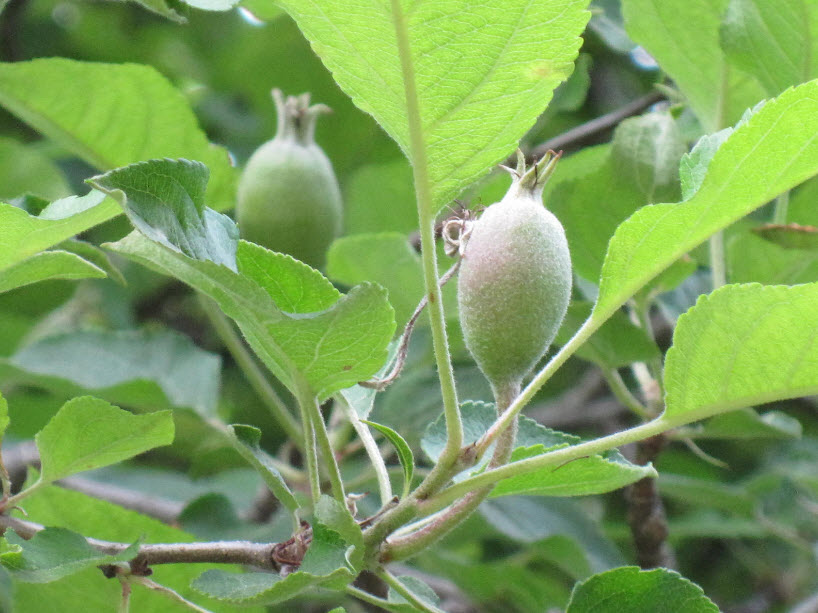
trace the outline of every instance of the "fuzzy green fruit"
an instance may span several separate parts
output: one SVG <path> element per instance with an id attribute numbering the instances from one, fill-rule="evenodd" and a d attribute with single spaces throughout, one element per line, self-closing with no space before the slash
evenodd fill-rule
<path id="1" fill-rule="evenodd" d="M 284 99 L 279 90 L 273 90 L 278 116 L 278 128 L 274 139 L 261 146 L 250 158 L 239 182 L 236 215 L 242 238 L 264 246 L 274 251 L 288 254 L 318 269 L 324 265 L 329 244 L 341 233 L 342 207 L 340 190 L 329 159 L 314 140 L 315 121 L 319 113 L 329 111 L 325 105 L 309 106 L 309 94 Z"/>
<path id="2" fill-rule="evenodd" d="M 571 294 L 572 276 L 570 256 L 564 230 L 558 219 L 542 205 L 542 190 L 554 167 L 557 158 L 550 154 L 528 170 L 520 153 L 520 161 L 516 170 L 510 170 L 514 177 L 512 185 L 502 200 L 488 207 L 480 218 L 472 224 L 463 254 L 458 283 L 459 312 L 466 345 L 497 395 L 506 396 L 510 390 L 518 389 L 523 379 L 546 352 L 564 318 Z"/>

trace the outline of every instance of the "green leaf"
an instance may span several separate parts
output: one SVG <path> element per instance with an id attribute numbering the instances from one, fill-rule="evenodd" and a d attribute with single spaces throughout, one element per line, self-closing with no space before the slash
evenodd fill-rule
<path id="1" fill-rule="evenodd" d="M 151 449 L 173 443 L 174 427 L 171 411 L 164 411 L 143 415 L 133 415 L 102 400 L 88 396 L 74 399 L 66 403 L 41 431 L 35 437 L 40 454 L 42 467 L 41 482 L 47 484 L 75 473 L 114 464 Z"/>
<path id="2" fill-rule="evenodd" d="M 345 232 L 350 235 L 391 231 L 408 234 L 416 230 L 418 225 L 414 186 L 411 166 L 404 157 L 393 160 L 359 167 L 348 179 L 344 191 L 344 224 Z"/>
<path id="3" fill-rule="evenodd" d="M 512 477 L 498 482 L 491 494 L 492 497 L 513 495 L 577 496 L 603 493 L 617 489 L 643 478 L 656 476 L 656 472 L 651 465 L 639 466 L 630 463 L 617 451 L 610 451 L 602 454 L 579 459 L 557 467 L 551 467 Z M 518 421 L 517 445 L 512 454 L 511 463 L 582 442 L 579 437 L 549 429 L 522 415 Z M 496 413 L 493 404 L 468 401 L 461 404 L 461 412 L 463 419 L 465 445 L 472 443 L 485 433 L 496 419 Z M 445 446 L 445 425 L 441 417 L 428 426 L 421 444 L 424 451 L 435 462 Z M 481 464 L 471 475 L 483 469 Z"/>
<path id="4" fill-rule="evenodd" d="M 73 196 L 52 202 L 39 216 L 34 216 L 19 208 L 11 205 L 0 203 L 0 227 L 4 228 L 0 240 L 0 270 L 5 269 L 65 240 L 77 234 L 112 218 L 118 213 L 117 203 L 96 190 L 82 197 Z"/>
<path id="5" fill-rule="evenodd" d="M 705 179 L 709 165 L 718 149 L 735 130 L 731 126 L 712 134 L 705 134 L 698 140 L 692 150 L 680 159 L 680 177 L 682 192 L 682 197 L 684 201 L 688 200 L 698 191 Z"/>
<path id="6" fill-rule="evenodd" d="M 818 281 L 818 250 L 786 248 L 747 231 L 740 231 L 728 240 L 727 259 L 728 278 L 730 282 L 741 283 L 757 282 L 770 285 L 777 284 L 792 285 Z"/>
<path id="7" fill-rule="evenodd" d="M 212 176 L 207 201 L 215 209 L 225 209 L 234 206 L 234 172 L 225 150 L 208 142 L 185 98 L 155 68 L 133 64 L 110 64 L 83 62 L 61 58 L 48 58 L 21 62 L 0 64 L 0 104 L 47 137 L 52 139 L 94 167 L 103 171 L 143 160 L 165 157 L 182 157 L 203 162 L 209 167 Z"/>
<path id="8" fill-rule="evenodd" d="M 191 584 L 195 590 L 212 598 L 240 605 L 262 604 L 267 605 L 288 600 L 305 591 L 320 586 L 331 589 L 341 589 L 352 580 L 359 571 L 363 553 L 363 538 L 357 525 L 347 510 L 325 496 L 316 506 L 316 519 L 312 526 L 313 536 L 306 554 L 298 570 L 284 577 L 273 573 L 252 572 L 241 574 L 232 574 L 217 570 L 206 571 Z"/>
<path id="9" fill-rule="evenodd" d="M 400 582 L 422 601 L 433 607 L 438 607 L 440 603 L 440 599 L 431 587 L 421 580 L 412 576 L 405 575 L 396 577 Z M 396 613 L 417 613 L 418 609 L 409 603 L 405 598 L 390 587 L 388 591 L 388 600 L 391 605 L 390 610 Z"/>
<path id="10" fill-rule="evenodd" d="M 130 331 L 81 331 L 46 337 L 24 347 L 8 359 L 0 359 L 0 369 L 7 380 L 43 387 L 59 393 L 75 395 L 91 393 L 109 401 L 150 411 L 160 408 L 186 407 L 211 416 L 215 411 L 219 393 L 221 362 L 219 356 L 198 348 L 190 339 L 175 332 L 160 329 Z"/>
<path id="11" fill-rule="evenodd" d="M 237 255 L 240 274 L 254 281 L 266 291 L 278 308 L 286 313 L 295 314 L 314 313 L 330 309 L 342 295 L 320 272 L 286 254 L 276 253 L 250 242 L 240 240 Z"/>
<path id="12" fill-rule="evenodd" d="M 89 537 L 127 543 L 141 540 L 146 543 L 187 543 L 195 540 L 191 535 L 147 516 L 83 494 L 55 486 L 46 486 L 32 494 L 25 502 L 28 519 L 45 525 L 65 528 Z M 53 611 L 56 606 L 61 613 L 80 613 L 115 610 L 121 598 L 121 585 L 104 577 L 98 569 L 93 568 L 49 584 L 28 584 L 20 582 L 16 584 L 15 603 L 18 611 Z M 199 602 L 209 610 L 216 612 L 235 611 L 232 607 L 214 601 L 201 603 L 202 599 L 188 584 L 206 568 L 237 569 L 237 567 L 221 565 L 166 564 L 154 566 L 151 578 L 163 585 L 170 587 L 187 598 Z M 131 610 L 141 613 L 190 613 L 189 607 L 171 601 L 164 595 L 135 586 L 131 598 Z M 252 613 L 263 613 L 257 607 Z"/>
<path id="13" fill-rule="evenodd" d="M 750 518 L 755 517 L 756 507 L 756 502 L 749 493 L 746 488 L 720 482 L 673 474 L 663 471 L 659 477 L 658 483 L 662 496 L 694 506 L 722 510 L 734 515 Z"/>
<path id="14" fill-rule="evenodd" d="M 564 496 L 581 496 L 605 493 L 624 487 L 644 478 L 656 477 L 657 473 L 651 465 L 641 466 L 629 463 L 617 450 L 582 459 L 556 467 L 550 467 L 526 473 L 500 481 L 491 493 L 492 497 L 513 495 Z M 518 447 L 513 452 L 510 461 L 512 467 L 514 462 L 534 457 L 568 444 L 548 445 L 539 444 L 528 447 Z M 574 444 L 580 442 L 578 437 L 563 436 Z"/>
<path id="15" fill-rule="evenodd" d="M 366 281 L 375 281 L 387 289 L 389 301 L 395 310 L 396 321 L 399 328 L 403 327 L 412 315 L 424 293 L 424 287 L 420 257 L 410 245 L 406 236 L 396 233 L 384 233 L 380 234 L 359 234 L 335 240 L 328 253 L 327 273 L 332 280 L 351 286 Z"/>
<path id="16" fill-rule="evenodd" d="M 739 68 L 755 76 L 764 87 L 769 95 L 775 95 L 787 88 L 817 76 L 812 64 L 813 51 L 808 9 L 806 0 L 730 0 L 721 26 L 721 44 L 729 61 Z"/>
<path id="17" fill-rule="evenodd" d="M 245 425 L 233 425 L 228 427 L 227 431 L 229 442 L 238 452 L 260 475 L 272 493 L 291 513 L 295 513 L 299 508 L 299 504 L 281 475 L 272 463 L 268 454 L 260 447 L 261 431 L 257 428 Z"/>
<path id="18" fill-rule="evenodd" d="M 365 420 L 361 420 L 366 424 L 376 429 L 386 437 L 395 448 L 400 462 L 404 472 L 404 484 L 402 498 L 407 496 L 411 487 L 414 471 L 414 456 L 412 451 L 408 444 L 399 433 L 387 426 Z"/>
<path id="19" fill-rule="evenodd" d="M 627 32 L 634 41 L 644 47 L 671 78 L 688 100 L 691 107 L 707 130 L 713 132 L 733 123 L 739 118 L 746 108 L 753 105 L 764 96 L 762 88 L 755 79 L 735 69 L 729 69 L 719 42 L 719 27 L 729 0 L 623 0 L 622 4 Z"/>
<path id="20" fill-rule="evenodd" d="M 300 262 L 254 245 L 239 243 L 237 255 L 230 251 L 236 226 L 227 217 L 219 216 L 212 233 L 207 228 L 215 212 L 197 207 L 194 202 L 170 203 L 169 207 L 176 215 L 151 214 L 149 225 L 143 216 L 138 230 L 145 227 L 147 235 L 135 232 L 117 243 L 106 245 L 110 249 L 161 273 L 175 277 L 214 299 L 226 314 L 236 321 L 253 349 L 277 377 L 294 392 L 301 376 L 321 400 L 374 374 L 385 362 L 387 345 L 394 331 L 394 316 L 383 289 L 370 284 L 362 284 L 333 302 L 338 294 L 326 279 Z M 167 196 L 161 185 L 176 183 L 178 174 L 186 180 L 192 171 L 203 177 L 205 168 L 183 161 L 166 160 L 132 166 L 109 173 L 121 178 L 142 172 L 158 173 L 148 192 L 136 191 L 137 202 L 143 202 Z M 182 223 L 177 215 L 195 210 L 203 212 L 204 225 Z M 127 211 L 132 194 L 129 187 L 127 193 L 117 189 L 112 193 Z M 202 226 L 207 234 L 221 234 L 221 244 L 207 246 L 201 231 Z M 228 262 L 236 258 L 238 273 L 213 261 Z M 185 199 L 185 194 L 175 190 L 170 197 Z M 284 313 L 281 308 L 295 309 L 295 314 Z M 314 307 L 320 312 L 304 312 Z"/>
<path id="21" fill-rule="evenodd" d="M 69 239 L 59 244 L 59 250 L 75 254 L 81 257 L 104 271 L 108 277 L 122 286 L 126 286 L 127 283 L 124 277 L 105 252 L 97 246 L 91 243 L 75 239 Z"/>
<path id="22" fill-rule="evenodd" d="M 340 392 L 343 398 L 355 412 L 360 420 L 366 419 L 373 410 L 376 397 L 379 392 L 375 388 L 363 386 L 359 384 L 342 390 Z M 373 379 L 383 379 L 391 369 L 394 363 L 399 345 L 399 341 L 395 340 L 388 345 L 388 356 L 384 366 L 373 375 Z"/>
<path id="23" fill-rule="evenodd" d="M 787 439 L 800 438 L 802 434 L 802 425 L 797 419 L 782 412 L 773 410 L 760 414 L 749 408 L 735 411 L 713 417 L 700 424 L 696 424 L 687 428 L 676 431 L 676 436 L 697 439 L 722 439 L 729 440 L 760 439 Z"/>
<path id="24" fill-rule="evenodd" d="M 793 223 L 784 225 L 780 224 L 768 224 L 752 229 L 756 234 L 765 240 L 775 244 L 786 249 L 801 250 L 818 251 L 818 228 L 811 226 L 805 226 Z"/>
<path id="25" fill-rule="evenodd" d="M 591 577 L 575 586 L 565 613 L 620 613 L 624 611 L 631 613 L 718 613 L 718 607 L 706 597 L 700 587 L 675 572 L 664 568 L 644 571 L 636 567 L 620 567 Z"/>
<path id="26" fill-rule="evenodd" d="M 660 357 L 660 352 L 655 342 L 640 328 L 634 325 L 623 312 L 616 312 L 577 351 L 575 355 L 598 365 L 603 368 L 612 369 L 620 368 L 636 362 L 643 362 Z M 575 301 L 570 304 L 564 320 L 555 340 L 555 345 L 565 345 L 590 315 L 593 307 L 590 302 Z"/>
<path id="27" fill-rule="evenodd" d="M 424 156 L 411 162 L 428 169 L 434 207 L 439 208 L 510 153 L 548 103 L 555 87 L 570 75 L 589 13 L 584 10 L 587 0 L 558 0 L 546 3 L 532 3 L 525 0 L 492 0 L 478 3 L 455 0 L 414 2 L 410 7 L 404 2 L 332 0 L 324 2 L 285 0 L 279 3 L 296 21 L 339 84 L 360 108 L 371 114 L 409 156 Z M 403 77 L 412 77 L 420 121 L 418 136 L 424 151 L 410 150 L 409 109 Z M 409 51 L 402 59 L 399 40 L 407 43 Z"/>
<path id="28" fill-rule="evenodd" d="M 13 579 L 29 583 L 48 583 L 93 567 L 132 559 L 136 555 L 139 546 L 137 542 L 117 555 L 105 554 L 91 546 L 83 536 L 63 528 L 46 528 L 27 541 L 15 536 L 9 536 L 9 542 L 21 546 L 20 550 L 0 554 L 0 564 L 10 571 Z"/>
<path id="29" fill-rule="evenodd" d="M 625 563 L 624 558 L 617 548 L 603 533 L 599 524 L 579 501 L 565 498 L 519 497 L 508 497 L 489 499 L 479 507 L 479 513 L 495 528 L 502 534 L 528 546 L 534 543 L 554 538 L 568 538 L 577 543 L 585 554 L 590 572 L 600 572 Z"/>
<path id="30" fill-rule="evenodd" d="M 229 217 L 205 207 L 204 199 L 210 173 L 204 164 L 181 159 L 177 160 L 164 159 L 147 161 L 116 169 L 88 180 L 92 186 L 114 197 L 121 203 L 126 214 L 135 228 L 154 242 L 198 260 L 209 260 L 235 270 L 236 266 L 235 258 L 239 234 L 237 226 Z M 117 195 L 118 191 L 128 196 Z"/>
<path id="31" fill-rule="evenodd" d="M 736 409 L 787 398 L 818 394 L 818 371 L 814 366 L 818 360 L 818 349 L 812 340 L 818 332 L 818 313 L 814 307 L 818 298 L 818 284 L 792 286 L 727 285 L 708 295 L 700 297 L 695 306 L 679 318 L 674 334 L 673 345 L 667 352 L 665 364 L 666 407 L 664 418 L 674 423 L 687 423 Z"/>
<path id="32" fill-rule="evenodd" d="M 559 164 L 544 201 L 564 225 L 574 267 L 585 280 L 596 281 L 599 277 L 608 244 L 618 226 L 643 204 L 679 198 L 679 162 L 686 147 L 676 123 L 668 113 L 652 112 L 623 121 L 614 132 L 612 145 L 595 147 L 570 157 Z"/>
<path id="33" fill-rule="evenodd" d="M 650 112 L 638 117 L 631 118 L 622 122 L 615 131 L 612 146 L 612 154 L 615 172 L 622 175 L 625 180 L 634 185 L 649 203 L 677 199 L 679 195 L 679 163 L 681 158 L 688 150 L 680 130 L 669 112 Z M 596 212 L 603 207 L 596 207 Z"/>
<path id="34" fill-rule="evenodd" d="M 23 286 L 51 279 L 59 279 L 74 280 L 88 278 L 106 278 L 106 272 L 94 264 L 75 254 L 60 250 L 39 253 L 0 272 L 0 293 Z"/>
<path id="35" fill-rule="evenodd" d="M 813 81 L 786 92 L 775 100 L 769 101 L 731 134 L 714 155 L 702 185 L 691 199 L 681 204 L 662 204 L 643 207 L 619 227 L 609 245 L 602 272 L 599 297 L 594 312 L 595 318 L 604 320 L 637 291 L 685 253 L 712 235 L 778 195 L 818 173 L 818 141 L 812 137 L 818 130 L 818 81 Z"/>
<path id="36" fill-rule="evenodd" d="M 67 196 L 72 192 L 66 183 L 65 177 L 56 165 L 47 157 L 31 147 L 7 137 L 0 137 L 0 187 L 0 200 L 6 201 L 27 194 L 32 194 L 50 200 Z"/>
<path id="37" fill-rule="evenodd" d="M 15 592 L 10 575 L 5 569 L 0 568 L 0 613 L 13 613 L 14 609 L 13 607 L 15 600 Z M 2 549 L 2 538 L 0 538 L 0 549 Z M 2 9 L 2 2 L 0 2 L 0 12 Z"/>

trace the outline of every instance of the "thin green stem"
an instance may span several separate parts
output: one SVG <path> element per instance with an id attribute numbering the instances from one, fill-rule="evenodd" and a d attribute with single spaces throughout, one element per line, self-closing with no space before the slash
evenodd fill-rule
<path id="1" fill-rule="evenodd" d="M 389 475 L 386 465 L 375 440 L 367 425 L 361 422 L 356 412 L 340 395 L 335 401 L 340 403 L 349 421 L 357 433 L 363 445 L 373 467 L 378 481 L 381 505 L 387 504 L 393 497 Z"/>
<path id="2" fill-rule="evenodd" d="M 645 383 L 651 385 L 652 389 L 644 389 L 646 402 L 648 403 L 649 412 L 652 412 L 651 418 L 661 411 L 661 404 L 664 397 L 663 370 L 663 363 L 661 357 L 658 356 L 650 360 L 647 365 L 652 381 Z M 638 323 L 652 341 L 655 341 L 655 333 L 651 319 L 650 313 L 652 301 L 648 297 L 644 297 L 635 301 L 635 315 Z"/>
<path id="3" fill-rule="evenodd" d="M 200 304 L 215 330 L 254 390 L 290 439 L 303 451 L 301 428 L 286 405 L 276 392 L 236 331 L 233 325 L 213 300 L 201 294 L 198 294 Z"/>
<path id="4" fill-rule="evenodd" d="M 48 484 L 48 483 L 44 481 L 41 474 L 37 481 L 27 488 L 8 498 L 5 502 L 3 508 L 6 509 L 14 507 L 22 500 L 38 490 L 42 487 Z"/>
<path id="5" fill-rule="evenodd" d="M 418 610 L 427 613 L 446 613 L 439 608 L 423 600 L 408 588 L 396 577 L 385 569 L 375 574 L 379 577 Z"/>
<path id="6" fill-rule="evenodd" d="M 399 536 L 395 535 L 387 541 L 381 557 L 383 561 L 399 560 L 410 557 L 427 548 L 462 522 L 486 499 L 493 488 L 493 484 L 467 493 L 461 498 L 427 524 L 408 534 Z M 517 425 L 516 421 L 499 436 L 493 455 L 489 464 L 489 469 L 506 464 L 511 456 L 515 444 Z M 498 415 L 504 414 L 520 390 L 520 382 L 516 382 L 494 389 L 495 400 Z"/>
<path id="7" fill-rule="evenodd" d="M 351 585 L 347 585 L 345 588 L 345 592 L 349 595 L 369 604 L 379 607 L 388 611 L 395 611 L 402 610 L 401 605 L 396 605 L 383 598 L 378 597 Z"/>
<path id="8" fill-rule="evenodd" d="M 552 358 L 516 398 L 506 410 L 476 444 L 477 458 L 481 457 L 502 432 L 509 428 L 516 420 L 521 411 L 541 388 L 567 359 L 573 355 L 576 351 L 601 325 L 607 318 L 601 317 L 597 319 L 590 317 L 575 334 Z"/>
<path id="9" fill-rule="evenodd" d="M 451 504 L 474 490 L 494 484 L 503 479 L 527 473 L 550 466 L 559 465 L 650 437 L 670 429 L 677 424 L 660 417 L 652 421 L 608 436 L 563 448 L 531 458 L 519 461 L 489 470 L 454 484 L 421 504 L 422 515 L 433 513 Z"/>
<path id="10" fill-rule="evenodd" d="M 787 222 L 788 211 L 790 191 L 788 190 L 779 195 L 776 200 L 774 207 L 773 223 L 778 224 L 786 224 Z"/>
<path id="11" fill-rule="evenodd" d="M 401 1 L 391 0 L 392 13 L 401 65 L 406 101 L 406 111 L 410 142 L 410 156 L 413 168 L 418 214 L 425 287 L 429 302 L 429 313 L 435 356 L 442 392 L 447 435 L 446 446 L 437 464 L 448 468 L 457 461 L 463 441 L 463 427 L 458 404 L 454 377 L 449 350 L 441 293 L 438 283 L 438 274 L 434 236 L 434 213 L 425 144 L 413 63 L 407 27 Z"/>
<path id="12" fill-rule="evenodd" d="M 727 283 L 725 256 L 724 235 L 722 230 L 709 237 L 709 255 L 713 290 L 717 289 Z M 730 66 L 723 60 L 721 68 L 721 72 L 715 111 L 711 132 L 716 132 L 725 127 L 730 89 L 729 82 Z"/>
<path id="13" fill-rule="evenodd" d="M 722 230 L 709 237 L 709 253 L 712 282 L 712 286 L 714 290 L 727 284 L 725 257 L 724 234 Z"/>
<path id="14" fill-rule="evenodd" d="M 644 420 L 650 419 L 650 414 L 646 407 L 637 399 L 626 385 L 619 372 L 615 369 L 603 369 L 602 373 L 611 391 L 619 402 L 626 408 Z"/>
<path id="15" fill-rule="evenodd" d="M 304 417 L 309 420 L 315 439 L 319 447 L 329 474 L 330 482 L 333 495 L 342 505 L 346 505 L 346 497 L 341 473 L 331 444 L 318 401 L 307 384 L 300 381 L 297 387 L 297 400 Z M 317 501 L 313 490 L 313 501 Z M 317 465 L 314 472 L 318 472 Z M 320 483 L 318 490 L 320 496 Z"/>
<path id="16" fill-rule="evenodd" d="M 304 454 L 309 481 L 312 501 L 314 505 L 320 500 L 321 492 L 321 478 L 318 463 L 318 454 L 316 441 L 315 430 L 311 417 L 304 403 L 299 402 L 299 408 L 301 412 L 301 418 L 304 429 Z"/>

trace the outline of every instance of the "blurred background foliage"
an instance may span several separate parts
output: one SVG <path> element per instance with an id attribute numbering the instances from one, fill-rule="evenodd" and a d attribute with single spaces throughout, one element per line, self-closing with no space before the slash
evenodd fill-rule
<path id="1" fill-rule="evenodd" d="M 88 392 L 137 411 L 177 407 L 177 443 L 126 466 L 94 472 L 89 479 L 151 493 L 179 505 L 182 527 L 202 538 L 287 538 L 287 522 L 256 523 L 235 519 L 252 507 L 259 482 L 241 460 L 211 435 L 192 409 L 216 412 L 231 422 L 255 424 L 264 432 L 264 446 L 285 458 L 290 451 L 283 435 L 215 335 L 189 289 L 119 259 L 114 262 L 126 280 L 48 281 L 0 294 L 0 388 L 10 403 L 12 444 L 31 438 L 69 397 Z M 320 121 L 316 138 L 334 164 L 345 197 L 344 237 L 333 248 L 327 273 L 343 287 L 370 278 L 384 284 L 404 321 L 422 292 L 419 261 L 409 245 L 417 226 L 410 167 L 399 149 L 369 116 L 357 109 L 339 89 L 288 16 L 257 0 L 224 14 L 172 6 L 188 23 L 165 19 L 133 3 L 72 0 L 11 0 L 0 17 L 0 55 L 5 62 L 57 56 L 89 61 L 147 64 L 168 78 L 186 97 L 210 140 L 227 148 L 238 168 L 275 130 L 271 87 L 293 94 L 305 92 L 334 110 Z M 815 543 L 818 534 L 818 424 L 812 399 L 730 414 L 678 433 L 657 462 L 679 569 L 728 612 L 782 611 L 818 588 Z M 447 611 L 543 611 L 564 606 L 575 580 L 635 560 L 621 491 L 606 496 L 577 499 L 509 498 L 488 502 L 440 546 L 412 560 L 412 570 L 440 591 Z M 680 200 L 678 160 L 703 131 L 689 110 L 663 103 L 648 116 L 564 145 L 566 157 L 549 188 L 546 201 L 566 226 L 579 279 L 577 299 L 592 300 L 605 246 L 616 225 L 645 203 Z M 521 145 L 527 149 L 655 91 L 655 84 L 669 85 L 651 57 L 627 38 L 617 0 L 593 1 L 594 11 L 575 70 Z M 35 211 L 40 201 L 88 191 L 83 182 L 94 170 L 0 109 L 0 198 Z M 542 391 L 526 413 L 551 427 L 586 435 L 606 434 L 633 424 L 633 416 L 612 396 L 599 372 L 613 368 L 604 357 L 573 358 Z M 423 430 L 441 411 L 429 333 L 421 326 L 413 339 L 408 367 L 399 381 L 378 397 L 371 419 L 395 428 L 417 449 Z M 818 280 L 816 252 L 788 252 L 748 231 L 758 223 L 753 218 L 728 230 L 730 280 L 790 283 Z M 653 315 L 660 349 L 667 349 L 673 323 L 710 285 L 705 253 L 696 251 L 677 279 L 655 289 L 661 294 Z M 451 295 L 447 296 L 460 397 L 490 400 L 487 384 L 464 351 Z M 471 206 L 488 205 L 504 193 L 509 178 L 494 172 L 462 197 Z M 792 221 L 816 223 L 815 180 L 794 192 L 789 208 Z M 82 239 L 94 244 L 119 238 L 130 229 L 121 217 L 88 232 Z M 376 489 L 358 454 L 344 464 L 354 492 Z M 320 595 L 280 610 L 328 610 Z M 32 611 L 38 599 L 24 588 L 17 610 Z M 334 432 L 339 446 L 352 436 L 342 425 Z M 634 173 L 653 177 L 649 185 L 633 181 Z M 80 594 L 62 610 L 83 606 Z M 653 149 L 638 149 L 645 134 Z M 350 600 L 348 611 L 362 610 Z"/>

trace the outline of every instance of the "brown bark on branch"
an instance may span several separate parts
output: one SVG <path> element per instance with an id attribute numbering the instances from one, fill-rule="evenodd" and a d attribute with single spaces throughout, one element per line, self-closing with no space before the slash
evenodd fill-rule
<path id="1" fill-rule="evenodd" d="M 255 543 L 247 541 L 223 541 L 221 542 L 195 543 L 150 544 L 140 546 L 137 555 L 130 563 L 134 574 L 150 574 L 146 571 L 151 565 L 177 563 L 200 563 L 237 564 L 278 571 L 281 567 L 275 560 L 278 543 Z M 39 524 L 5 515 L 0 515 L 0 532 L 10 527 L 22 538 L 28 540 L 45 528 Z M 129 544 L 86 538 L 87 542 L 97 550 L 110 555 L 119 553 L 128 548 Z"/>

